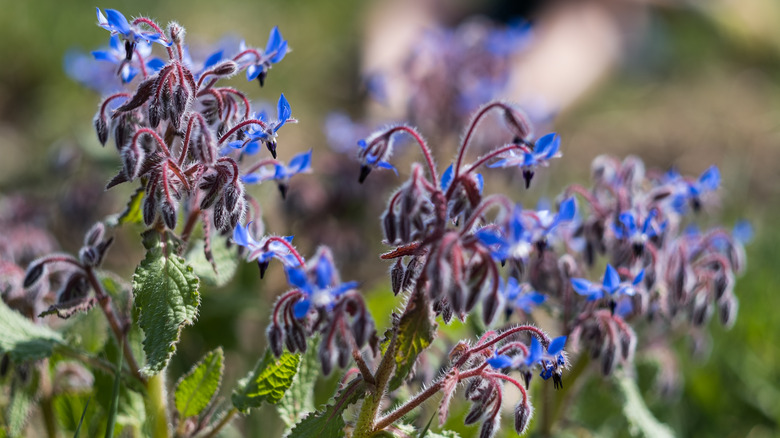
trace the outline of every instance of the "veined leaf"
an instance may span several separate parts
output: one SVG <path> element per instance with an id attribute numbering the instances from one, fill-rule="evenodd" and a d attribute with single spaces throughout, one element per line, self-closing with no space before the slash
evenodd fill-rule
<path id="1" fill-rule="evenodd" d="M 175 244 L 169 237 L 162 241 L 158 232 L 153 229 L 143 234 L 144 245 L 147 249 L 146 257 L 136 269 L 133 279 L 134 306 L 138 312 L 138 322 L 144 333 L 143 345 L 147 360 L 146 366 L 140 371 L 147 375 L 154 375 L 164 369 L 174 352 L 182 327 L 193 323 L 197 316 L 200 297 L 198 290 L 198 279 L 182 257 L 175 254 Z"/>
<path id="2" fill-rule="evenodd" d="M 0 353 L 8 353 L 11 359 L 16 362 L 39 359 L 51 356 L 54 346 L 63 342 L 62 335 L 44 326 L 37 325 L 9 307 L 0 299 Z"/>
<path id="3" fill-rule="evenodd" d="M 175 391 L 175 405 L 182 419 L 198 415 L 209 405 L 220 386 L 224 369 L 223 362 L 224 356 L 221 348 L 217 348 L 207 354 L 186 374 L 177 383 Z"/>
<path id="4" fill-rule="evenodd" d="M 342 416 L 345 409 L 365 396 L 365 382 L 361 380 L 354 380 L 349 384 L 338 392 L 333 402 L 326 406 L 323 410 L 310 413 L 293 428 L 287 436 L 287 438 L 306 438 L 310 437 L 325 438 L 340 438 L 345 435 L 344 430 L 346 424 Z"/>
<path id="5" fill-rule="evenodd" d="M 279 414 L 282 420 L 288 427 L 293 427 L 301 418 L 306 413 L 314 411 L 313 389 L 320 372 L 317 350 L 317 346 L 320 338 L 316 336 L 309 339 L 307 351 L 301 356 L 299 368 L 290 387 L 276 406 Z"/>
<path id="6" fill-rule="evenodd" d="M 281 400 L 285 392 L 291 385 L 298 368 L 301 355 L 285 352 L 277 359 L 268 348 L 265 355 L 257 364 L 252 372 L 246 377 L 238 382 L 238 386 L 232 395 L 233 405 L 242 412 L 246 412 L 251 408 L 259 407 L 264 401 L 273 404 Z"/>
<path id="7" fill-rule="evenodd" d="M 238 266 L 238 257 L 235 245 L 232 249 L 227 247 L 225 238 L 216 236 L 212 236 L 211 241 L 211 253 L 216 265 L 216 272 L 214 267 L 207 259 L 204 252 L 204 241 L 200 240 L 194 243 L 187 255 L 187 260 L 192 266 L 195 272 L 204 284 L 211 286 L 220 287 L 228 283 L 233 277 Z"/>
<path id="8" fill-rule="evenodd" d="M 126 205 L 125 209 L 116 217 L 116 223 L 119 225 L 130 223 L 134 223 L 139 224 L 143 222 L 142 209 L 142 203 L 145 192 L 145 187 L 141 186 L 133 194 Z"/>
<path id="9" fill-rule="evenodd" d="M 413 293 L 409 300 L 414 300 L 408 304 L 407 309 L 402 316 L 399 325 L 395 348 L 396 369 L 387 389 L 391 391 L 401 386 L 411 370 L 419 354 L 429 346 L 434 338 L 437 326 L 434 320 L 427 297 L 424 293 Z"/>

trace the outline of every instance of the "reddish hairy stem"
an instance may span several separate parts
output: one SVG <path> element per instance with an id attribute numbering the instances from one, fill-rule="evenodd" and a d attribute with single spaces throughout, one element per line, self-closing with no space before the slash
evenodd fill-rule
<path id="1" fill-rule="evenodd" d="M 425 141 L 416 130 L 404 125 L 402 125 L 390 129 L 387 135 L 389 136 L 396 132 L 402 131 L 407 133 L 413 137 L 420 147 L 427 163 L 434 185 L 435 185 L 438 180 L 438 175 L 434 165 L 431 152 Z"/>
<path id="2" fill-rule="evenodd" d="M 459 151 L 454 169 L 454 176 L 453 181 L 458 177 L 460 168 L 467 149 L 470 143 L 471 138 L 478 124 L 485 115 L 492 109 L 496 107 L 504 107 L 504 104 L 497 102 L 492 102 L 481 109 L 474 118 L 466 134 L 459 150 Z"/>
<path id="3" fill-rule="evenodd" d="M 276 236 L 271 236 L 267 238 L 266 246 L 273 242 L 278 242 L 283 244 L 294 256 L 297 260 L 301 266 L 305 266 L 305 261 L 295 248 L 293 247 L 291 243 L 284 239 L 280 237 Z"/>
<path id="4" fill-rule="evenodd" d="M 462 173 L 467 174 L 473 171 L 480 166 L 484 164 L 491 159 L 494 158 L 503 153 L 516 149 L 522 150 L 524 152 L 529 153 L 531 152 L 526 145 L 518 144 L 512 144 L 503 146 L 493 150 L 488 153 L 484 156 L 480 158 L 465 171 Z"/>
<path id="5" fill-rule="evenodd" d="M 253 124 L 259 124 L 264 130 L 267 126 L 266 123 L 258 119 L 249 119 L 251 120 L 246 120 L 233 127 L 218 140 L 218 144 L 221 144 L 228 138 L 240 129 L 248 125 Z"/>
<path id="6" fill-rule="evenodd" d="M 140 136 L 144 134 L 147 134 L 153 137 L 168 158 L 172 158 L 170 151 L 162 138 L 153 130 L 149 128 L 139 128 L 136 132 L 132 139 L 132 144 L 136 145 L 135 144 Z"/>
<path id="7" fill-rule="evenodd" d="M 104 100 L 100 108 L 100 112 L 101 116 L 103 116 L 106 110 L 107 106 L 108 103 L 114 99 L 123 97 L 126 98 L 130 98 L 132 95 L 129 93 L 117 93 L 110 96 Z"/>

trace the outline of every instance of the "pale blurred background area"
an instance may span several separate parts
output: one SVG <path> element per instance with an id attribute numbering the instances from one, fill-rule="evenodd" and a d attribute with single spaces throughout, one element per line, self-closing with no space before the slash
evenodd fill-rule
<path id="1" fill-rule="evenodd" d="M 748 248 L 748 273 L 738 280 L 739 314 L 735 327 L 727 332 L 712 324 L 712 350 L 706 360 L 683 362 L 684 385 L 674 399 L 662 398 L 643 382 L 644 395 L 654 415 L 671 426 L 679 436 L 780 437 L 780 323 L 773 313 L 780 307 L 780 252 L 780 93 L 780 0 L 551 0 L 547 1 L 387 0 L 275 0 L 107 1 L 98 5 L 82 0 L 0 1 L 0 197 L 24 196 L 42 205 L 64 250 L 73 252 L 91 222 L 120 209 L 131 189 L 103 192 L 104 184 L 121 164 L 113 146 L 100 147 L 91 124 L 100 96 L 67 76 L 62 64 L 69 49 L 86 53 L 108 43 L 108 34 L 96 25 L 95 7 L 118 9 L 128 16 L 146 15 L 164 23 L 174 19 L 188 29 L 188 43 L 205 48 L 227 36 L 263 47 L 271 28 L 277 24 L 293 51 L 271 70 L 263 88 L 238 76 L 229 82 L 259 101 L 275 102 L 283 91 L 299 124 L 285 128 L 279 139 L 279 153 L 284 159 L 313 148 L 313 173 L 293 181 L 284 204 L 273 186 L 258 189 L 270 232 L 294 236 L 306 255 L 322 243 L 333 244 L 345 280 L 357 279 L 377 289 L 370 299 L 378 320 L 395 307 L 378 254 L 381 250 L 379 220 L 383 202 L 408 171 L 408 161 L 420 159 L 410 147 L 399 151 L 401 179 L 388 172 L 357 186 L 358 166 L 348 146 L 328 147 L 326 119 L 337 111 L 370 130 L 390 121 L 415 123 L 443 152 L 451 151 L 473 109 L 489 98 L 501 98 L 522 104 L 542 135 L 553 130 L 561 134 L 563 157 L 540 174 L 529 197 L 554 196 L 566 183 L 587 181 L 590 160 L 601 154 L 638 155 L 650 166 L 697 176 L 714 163 L 722 170 L 722 206 L 702 222 L 731 226 L 739 219 L 749 219 L 757 234 Z M 206 351 L 223 344 L 227 356 L 226 388 L 247 371 L 265 347 L 264 331 L 270 301 L 282 291 L 283 273 L 273 268 L 261 284 L 254 266 L 245 266 L 227 289 L 205 292 L 199 322 L 186 329 L 170 372 L 177 377 Z M 631 436 L 607 382 L 593 382 L 592 395 L 576 412 L 583 436 Z M 274 411 L 264 408 L 238 423 L 234 432 L 247 436 L 277 436 L 283 428 Z M 125 230 L 107 264 L 126 276 L 141 258 L 135 230 Z M 460 425 L 463 437 L 477 433 Z M 442 154 L 438 165 L 445 166 L 450 160 Z M 317 401 L 326 402 L 326 387 Z M 691 347 L 680 341 L 681 352 Z"/>

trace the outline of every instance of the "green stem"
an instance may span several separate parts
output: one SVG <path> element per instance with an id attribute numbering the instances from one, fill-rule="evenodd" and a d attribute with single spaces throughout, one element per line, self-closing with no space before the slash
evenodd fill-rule
<path id="1" fill-rule="evenodd" d="M 390 343 L 375 374 L 375 383 L 373 387 L 369 389 L 368 393 L 363 401 L 353 435 L 354 438 L 366 438 L 371 436 L 374 431 L 374 426 L 378 413 L 381 402 L 385 394 L 387 386 L 395 368 L 395 352 L 397 333 L 394 333 Z"/>
<path id="2" fill-rule="evenodd" d="M 574 393 L 573 389 L 579 378 L 587 368 L 590 361 L 590 356 L 586 352 L 579 355 L 570 370 L 564 374 L 565 384 L 563 388 L 554 392 L 550 389 L 550 385 L 545 385 L 543 392 L 543 403 L 541 435 L 547 437 L 552 436 L 552 426 L 556 424 L 563 409 L 572 399 Z"/>
<path id="3" fill-rule="evenodd" d="M 170 436 L 169 429 L 167 411 L 167 397 L 165 383 L 164 373 L 162 372 L 154 376 L 148 378 L 146 385 L 147 393 L 144 402 L 145 406 L 148 436 L 156 438 L 166 438 Z"/>
<path id="4" fill-rule="evenodd" d="M 205 438 L 212 438 L 216 436 L 224 427 L 232 421 L 233 417 L 239 413 L 239 409 L 232 407 L 220 420 L 216 425 L 205 433 L 202 437 Z"/>

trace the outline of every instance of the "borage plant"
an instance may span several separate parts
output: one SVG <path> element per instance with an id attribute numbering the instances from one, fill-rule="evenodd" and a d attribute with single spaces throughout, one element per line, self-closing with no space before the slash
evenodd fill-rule
<path id="1" fill-rule="evenodd" d="M 551 395 L 555 389 L 564 394 L 589 369 L 617 376 L 626 395 L 637 391 L 631 377 L 638 344 L 669 351 L 670 330 L 701 337 L 713 312 L 728 326 L 734 322 L 737 306 L 733 278 L 744 269 L 744 225 L 732 233 L 720 228 L 702 232 L 687 226 L 687 217 L 712 202 L 721 179 L 715 167 L 696 179 L 646 170 L 638 158 L 597 157 L 592 166 L 593 187 L 568 186 L 552 208 L 525 209 L 503 194 L 485 194 L 485 181 L 479 172 L 487 168 L 518 168 L 528 189 L 538 169 L 560 155 L 560 137 L 554 133 L 536 137 L 526 116 L 516 106 L 496 100 L 481 107 L 468 125 L 455 158 L 440 176 L 429 145 L 412 126 L 393 125 L 358 141 L 361 183 L 377 168 L 396 169 L 390 162 L 395 137 L 408 134 L 421 149 L 425 162 L 412 164 L 408 180 L 392 193 L 382 218 L 392 291 L 403 298 L 381 337 L 356 282 L 343 282 L 330 249 L 321 246 L 307 261 L 292 244 L 292 238 L 265 234 L 258 204 L 244 185 L 274 180 L 285 196 L 289 177 L 310 169 L 311 151 L 284 163 L 276 159 L 278 130 L 294 120 L 285 96 L 279 97 L 276 119 L 253 112 L 245 94 L 218 82 L 245 70 L 249 80 L 265 81 L 269 68 L 288 53 L 287 43 L 275 27 L 264 50 L 239 46 L 230 57 L 221 50 L 198 63 L 189 57 L 182 27 L 173 22 L 164 31 L 150 19 L 127 20 L 119 11 L 98 12 L 98 24 L 112 33 L 110 50 L 95 53 L 95 58 L 115 64 L 111 76 L 130 89 L 106 96 L 94 120 L 98 138 L 104 145 L 113 134 L 123 167 L 108 185 L 137 184 L 126 211 L 91 227 L 77 256 L 57 253 L 33 260 L 20 281 L 10 282 L 1 308 L 3 371 L 11 383 L 9 434 L 22 435 L 30 399 L 39 399 L 50 436 L 60 426 L 77 433 L 84 423 L 92 435 L 125 429 L 152 436 L 215 436 L 238 414 L 267 403 L 276 404 L 290 437 L 407 436 L 417 433 L 407 420 L 428 400 L 436 400 L 438 423 L 445 424 L 459 388 L 471 408 L 462 421 L 476 425 L 482 438 L 498 434 L 503 406 L 512 404 L 514 432 L 524 434 L 532 420 L 531 381 L 546 380 L 538 430 L 550 436 L 570 397 Z M 259 265 L 261 278 L 274 258 L 283 265 L 290 287 L 273 305 L 267 330 L 268 351 L 246 378 L 238 382 L 228 405 L 217 400 L 224 360 L 221 348 L 210 352 L 176 383 L 169 397 L 166 371 L 183 327 L 195 322 L 200 304 L 199 282 L 225 285 L 232 271 L 226 260 L 240 256 Z M 147 252 L 130 285 L 100 268 L 113 240 L 108 229 L 133 222 L 146 224 L 141 238 Z M 90 349 L 44 324 L 58 318 L 83 320 L 94 315 L 97 306 L 113 337 Z M 506 142 L 470 162 L 466 153 L 483 121 L 495 114 L 504 122 Z M 428 353 L 438 338 L 438 324 L 467 319 L 472 312 L 481 332 L 438 348 L 450 350 L 443 359 Z M 312 393 L 316 379 L 344 369 L 338 390 L 327 406 L 315 408 Z M 94 376 L 95 388 L 82 387 L 79 394 L 53 391 L 50 382 L 65 375 Z M 641 427 L 667 433 L 640 405 L 625 411 Z M 169 61 L 149 59 L 152 42 L 164 47 Z M 274 158 L 253 159 L 264 144 Z M 419 384 L 424 384 L 414 396 L 401 396 Z M 433 437 L 430 419 L 421 434 Z M 202 226 L 202 242 L 196 240 L 196 225 Z M 4 262 L 4 272 L 21 272 Z M 594 357 L 600 366 L 587 366 Z"/>

